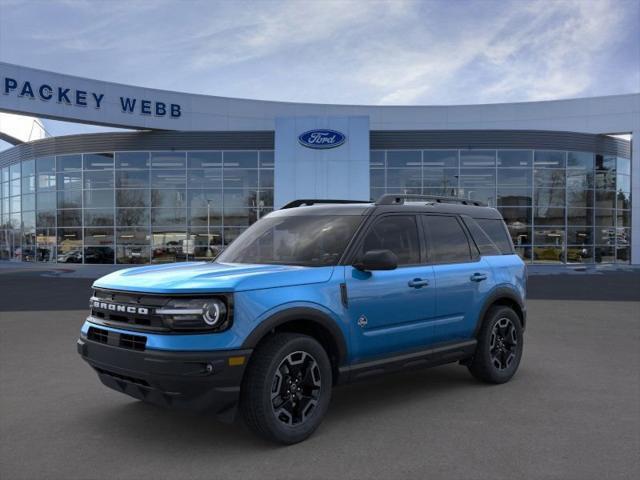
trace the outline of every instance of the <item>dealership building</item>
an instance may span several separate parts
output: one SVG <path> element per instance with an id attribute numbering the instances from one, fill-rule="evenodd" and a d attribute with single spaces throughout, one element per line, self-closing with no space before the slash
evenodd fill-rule
<path id="1" fill-rule="evenodd" d="M 456 197 L 495 206 L 502 213 L 518 253 L 528 262 L 546 264 L 640 264 L 640 167 L 637 154 L 640 137 L 640 94 L 538 102 L 451 106 L 356 106 L 275 102 L 189 94 L 111 83 L 0 63 L 0 112 L 128 129 L 124 131 L 52 137 L 23 142 L 0 127 L 0 138 L 15 145 L 0 152 L 0 259 L 35 262 L 137 264 L 210 259 L 256 220 L 296 198 L 374 200 L 386 193 Z"/>

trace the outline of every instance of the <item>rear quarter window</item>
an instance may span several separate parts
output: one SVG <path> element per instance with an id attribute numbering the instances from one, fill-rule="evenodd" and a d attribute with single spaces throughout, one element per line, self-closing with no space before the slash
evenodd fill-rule
<path id="1" fill-rule="evenodd" d="M 514 251 L 511 239 L 504 224 L 503 220 L 499 219 L 474 219 L 475 221 L 482 229 L 493 243 L 499 250 L 501 254 L 512 254 Z"/>

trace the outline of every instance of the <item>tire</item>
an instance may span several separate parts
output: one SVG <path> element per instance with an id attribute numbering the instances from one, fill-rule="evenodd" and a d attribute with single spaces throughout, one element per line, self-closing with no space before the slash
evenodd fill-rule
<path id="1" fill-rule="evenodd" d="M 283 333 L 273 335 L 261 342 L 252 356 L 242 384 L 240 406 L 245 422 L 252 431 L 270 441 L 287 445 L 301 442 L 310 436 L 320 424 L 330 404 L 332 381 L 332 370 L 330 361 L 324 348 L 314 339 L 308 336 L 294 333 Z"/>
<path id="2" fill-rule="evenodd" d="M 509 381 L 517 371 L 523 353 L 523 335 L 520 318 L 512 308 L 504 306 L 495 306 L 490 308 L 486 315 L 477 338 L 478 343 L 476 351 L 468 366 L 470 373 L 477 379 L 486 383 L 499 384 Z"/>

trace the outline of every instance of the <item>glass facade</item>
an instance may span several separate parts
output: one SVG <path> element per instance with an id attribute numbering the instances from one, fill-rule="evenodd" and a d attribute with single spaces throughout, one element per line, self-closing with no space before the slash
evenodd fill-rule
<path id="1" fill-rule="evenodd" d="M 273 210 L 274 158 L 273 150 L 229 151 L 200 151 L 104 152 L 62 155 L 30 159 L 0 169 L 0 259 L 36 262 L 138 264 L 210 259 L 261 216 Z M 501 210 L 519 254 L 530 263 L 630 263 L 631 205 L 631 161 L 625 158 L 570 151 L 540 150 L 460 149 L 426 150 L 372 150 L 370 158 L 370 183 L 372 200 L 385 193 L 400 193 L 453 196 L 482 201 Z"/>
<path id="2" fill-rule="evenodd" d="M 480 201 L 499 209 L 505 219 L 517 251 L 525 261 L 536 263 L 630 263 L 631 208 L 630 193 L 631 160 L 625 158 L 599 155 L 588 152 L 537 150 L 477 150 L 454 149 L 450 150 L 371 150 L 371 172 L 370 176 L 371 198 L 376 199 L 384 193 L 398 193 L 451 196 Z"/>
<path id="3" fill-rule="evenodd" d="M 136 264 L 208 259 L 213 257 L 252 223 L 273 209 L 274 151 L 239 151 L 104 152 L 53 156 L 28 160 L 0 169 L 0 259 L 39 262 L 102 264 Z"/>

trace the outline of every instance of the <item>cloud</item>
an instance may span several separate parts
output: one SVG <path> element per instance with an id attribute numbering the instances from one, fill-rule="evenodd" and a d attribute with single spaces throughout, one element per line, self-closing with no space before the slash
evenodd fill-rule
<path id="1" fill-rule="evenodd" d="M 640 36 L 637 28 L 640 12 L 638 0 L 486 1 L 338 0 L 314 1 L 174 1 L 96 2 L 86 1 L 42 2 L 0 0 L 0 60 L 113 81 L 217 95 L 326 103 L 407 104 L 447 104 L 537 100 L 638 91 L 640 82 Z"/>

